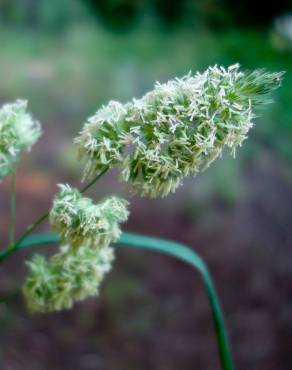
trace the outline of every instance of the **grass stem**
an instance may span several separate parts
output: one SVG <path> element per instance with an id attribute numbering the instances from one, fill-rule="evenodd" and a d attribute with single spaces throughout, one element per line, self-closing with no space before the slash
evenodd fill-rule
<path id="1" fill-rule="evenodd" d="M 24 232 L 15 243 L 14 241 L 14 237 L 13 237 L 13 241 L 10 240 L 10 244 L 9 245 L 5 250 L 0 253 L 0 263 L 1 263 L 10 255 L 17 250 L 19 245 L 41 224 L 47 219 L 49 215 L 49 211 L 48 211 L 39 216 L 39 217 L 34 223 L 28 226 Z M 99 173 L 87 184 L 79 191 L 83 193 L 93 186 L 108 170 L 108 167 L 107 167 Z M 11 226 L 10 230 L 10 234 L 14 236 L 14 231 L 15 215 L 13 218 L 13 224 L 12 222 L 10 223 L 13 225 L 13 229 Z M 13 203 L 14 204 L 12 213 L 15 214 L 15 199 Z M 11 207 L 11 212 L 12 210 L 12 205 Z"/>
<path id="2" fill-rule="evenodd" d="M 13 170 L 11 178 L 11 182 L 10 199 L 10 217 L 9 236 L 9 243 L 12 244 L 14 243 L 15 237 L 16 217 L 16 170 Z"/>

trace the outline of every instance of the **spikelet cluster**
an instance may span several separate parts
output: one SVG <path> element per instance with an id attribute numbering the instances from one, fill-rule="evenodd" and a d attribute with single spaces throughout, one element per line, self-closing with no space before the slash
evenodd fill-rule
<path id="1" fill-rule="evenodd" d="M 107 246 L 109 243 L 118 239 L 121 232 L 119 227 L 119 223 L 126 221 L 128 217 L 128 209 L 127 211 L 128 202 L 121 198 L 114 196 L 106 198 L 97 204 L 93 204 L 92 200 L 83 196 L 77 189 L 72 188 L 68 185 L 60 185 L 60 192 L 55 197 L 52 208 L 50 212 L 50 223 L 53 230 L 60 235 L 62 243 L 68 244 L 72 247 L 77 247 L 81 245 L 89 245 L 100 248 Z"/>
<path id="2" fill-rule="evenodd" d="M 164 84 L 156 84 L 154 90 L 139 99 L 126 104 L 113 101 L 99 110 L 85 125 L 79 136 L 75 140 L 79 149 L 79 157 L 85 161 L 85 177 L 91 177 L 106 167 L 119 167 L 121 180 L 131 184 L 131 188 L 142 195 L 152 197 L 165 196 L 176 189 L 186 176 L 194 176 L 208 167 L 221 154 L 224 147 L 229 147 L 233 155 L 246 138 L 248 132 L 253 125 L 254 109 L 257 105 L 266 102 L 265 95 L 280 85 L 282 73 L 270 73 L 260 70 L 249 72 L 241 72 L 238 64 L 226 69 L 222 67 L 210 67 L 203 73 L 189 74 L 180 79 L 172 80 Z"/>
<path id="3" fill-rule="evenodd" d="M 14 166 L 18 162 L 20 154 L 24 150 L 30 150 L 31 146 L 37 141 L 41 133 L 41 129 L 39 123 L 35 121 L 27 111 L 27 101 L 22 100 L 18 100 L 11 104 L 7 104 L 2 107 L 0 111 L 0 180 L 5 176 L 13 171 Z"/>
<path id="4" fill-rule="evenodd" d="M 98 294 L 99 287 L 105 275 L 111 268 L 112 261 L 114 257 L 113 249 L 109 244 L 118 238 L 121 232 L 119 224 L 128 218 L 127 201 L 117 197 L 109 197 L 95 205 L 89 198 L 83 197 L 79 191 L 67 185 L 60 185 L 60 192 L 56 196 L 50 214 L 50 220 L 53 230 L 59 234 L 63 245 L 58 253 L 47 261 L 44 257 L 37 255 L 28 263 L 30 271 L 23 288 L 23 292 L 26 299 L 29 310 L 33 312 L 46 312 L 57 311 L 71 308 L 74 302 Z"/>
<path id="5" fill-rule="evenodd" d="M 58 254 L 54 255 L 48 262 L 42 255 L 35 255 L 32 260 L 28 263 L 30 273 L 23 288 L 23 292 L 27 302 L 28 309 L 32 312 L 37 312 L 44 313 L 69 309 L 73 306 L 74 302 L 82 300 L 88 297 L 98 295 L 99 286 L 105 275 L 111 268 L 114 256 L 112 247 L 102 248 L 93 248 L 89 246 L 81 246 L 77 249 L 72 250 L 69 246 L 63 246 Z"/>

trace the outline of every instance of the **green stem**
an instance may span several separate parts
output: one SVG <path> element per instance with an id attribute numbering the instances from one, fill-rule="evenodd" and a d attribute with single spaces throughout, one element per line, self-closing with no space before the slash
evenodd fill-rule
<path id="1" fill-rule="evenodd" d="M 203 259 L 192 249 L 182 244 L 176 242 L 165 240 L 129 233 L 123 233 L 117 243 L 117 245 L 124 247 L 130 247 L 150 250 L 166 254 L 179 259 L 189 264 L 199 272 L 204 283 L 210 304 L 217 341 L 217 346 L 219 354 L 222 370 L 234 370 L 225 322 L 219 299 L 210 273 Z M 59 242 L 59 238 L 56 234 L 50 233 L 49 234 L 33 235 L 23 240 L 14 251 L 29 247 L 52 244 Z M 0 255 L 0 262 L 3 252 Z"/>
<path id="2" fill-rule="evenodd" d="M 19 237 L 15 243 L 10 241 L 10 245 L 0 254 L 0 263 L 1 263 L 11 254 L 18 249 L 18 247 L 22 242 L 25 239 L 42 223 L 47 219 L 49 215 L 49 211 L 43 213 L 34 223 L 28 226 L 23 234 Z M 80 190 L 81 194 L 85 192 L 91 187 L 106 173 L 109 168 L 107 167 L 97 175 L 86 185 Z"/>
<path id="3" fill-rule="evenodd" d="M 217 340 L 217 344 L 222 370 L 233 370 L 234 368 L 229 343 L 225 322 L 219 299 L 210 273 L 203 259 L 194 251 L 188 247 L 176 242 L 138 235 L 135 234 L 123 233 L 121 237 L 117 243 L 121 245 L 137 248 L 142 248 L 164 253 L 177 258 L 189 264 L 199 272 L 203 280 L 207 293 L 212 312 L 214 326 Z"/>
<path id="4" fill-rule="evenodd" d="M 24 233 L 21 235 L 14 245 L 10 248 L 12 251 L 16 249 L 17 245 L 20 245 L 22 241 L 34 231 L 42 222 L 46 220 L 49 215 L 49 212 L 45 212 L 32 224 L 28 226 Z"/>
<path id="5" fill-rule="evenodd" d="M 14 243 L 15 235 L 16 215 L 16 170 L 13 170 L 11 178 L 11 184 L 10 203 L 10 218 L 9 237 L 9 243 L 12 244 Z"/>
<path id="6" fill-rule="evenodd" d="M 106 167 L 97 175 L 87 184 L 80 190 L 81 193 L 85 193 L 88 190 L 108 171 L 109 167 Z"/>

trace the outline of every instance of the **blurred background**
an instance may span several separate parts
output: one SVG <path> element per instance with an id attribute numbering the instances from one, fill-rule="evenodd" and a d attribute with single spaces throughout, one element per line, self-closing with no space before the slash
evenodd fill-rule
<path id="1" fill-rule="evenodd" d="M 29 108 L 43 125 L 43 136 L 31 153 L 24 158 L 17 174 L 18 198 L 18 232 L 49 206 L 58 182 L 66 182 L 79 186 L 82 166 L 76 159 L 76 150 L 72 142 L 87 118 L 111 98 L 125 102 L 134 97 L 139 97 L 152 88 L 155 81 L 164 82 L 171 78 L 204 69 L 213 64 L 227 65 L 238 62 L 245 68 L 264 67 L 271 71 L 287 70 L 283 85 L 274 95 L 275 102 L 261 110 L 248 140 L 233 160 L 227 153 L 204 174 L 188 181 L 174 194 L 162 200 L 149 200 L 131 196 L 113 173 L 106 176 L 90 193 L 96 201 L 105 194 L 118 193 L 131 199 L 131 217 L 125 229 L 180 241 L 190 245 L 204 257 L 213 274 L 226 316 L 237 370 L 292 370 L 292 144 L 292 12 L 290 0 L 280 0 L 267 2 L 220 0 L 0 0 L 0 103 L 21 97 L 29 99 Z M 178 261 L 149 252 L 125 249 L 118 250 L 114 269 L 103 285 L 100 297 L 79 304 L 71 311 L 42 316 L 27 314 L 20 290 L 26 271 L 24 261 L 32 252 L 22 252 L 10 258 L 0 270 L 0 370 L 91 370 L 179 370 L 218 370 L 219 366 L 210 312 L 205 292 L 199 275 Z M 7 241 L 10 178 L 0 184 L 0 240 L 2 249 Z"/>

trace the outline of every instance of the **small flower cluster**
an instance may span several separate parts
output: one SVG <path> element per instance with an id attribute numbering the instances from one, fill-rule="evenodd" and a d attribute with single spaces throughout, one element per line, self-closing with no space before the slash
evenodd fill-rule
<path id="1" fill-rule="evenodd" d="M 74 302 L 98 294 L 99 286 L 105 275 L 111 269 L 111 265 L 114 255 L 110 243 L 118 238 L 121 232 L 118 224 L 128 219 L 128 202 L 117 197 L 108 197 L 95 206 L 90 199 L 82 196 L 81 192 L 66 185 L 60 185 L 61 191 L 55 198 L 50 214 L 50 220 L 53 230 L 59 234 L 63 245 L 60 251 L 47 262 L 42 256 L 37 255 L 28 263 L 30 273 L 25 283 L 23 290 L 29 309 L 34 312 L 48 312 L 71 308 Z"/>
<path id="2" fill-rule="evenodd" d="M 0 180 L 9 173 L 13 171 L 14 165 L 18 162 L 21 151 L 25 150 L 30 150 L 31 146 L 37 141 L 41 133 L 41 129 L 39 123 L 33 120 L 30 114 L 26 111 L 27 107 L 27 101 L 22 100 L 18 100 L 14 103 L 4 105 L 0 111 Z"/>
<path id="3" fill-rule="evenodd" d="M 280 85 L 282 73 L 268 73 L 262 70 L 243 72 L 239 70 L 239 65 L 233 65 L 226 69 L 222 67 L 210 67 L 204 73 L 193 75 L 189 74 L 180 79 L 172 80 L 164 84 L 156 84 L 154 90 L 139 99 L 124 105 L 113 101 L 99 110 L 85 125 L 79 136 L 74 140 L 78 144 L 80 158 L 86 160 L 85 177 L 91 177 L 97 172 L 107 167 L 119 166 L 121 179 L 126 182 L 130 182 L 133 190 L 144 196 L 156 197 L 165 196 L 176 189 L 181 184 L 184 177 L 193 176 L 207 168 L 221 154 L 224 147 L 229 147 L 234 156 L 236 149 L 246 138 L 255 116 L 253 110 L 255 106 L 265 102 L 264 95 L 275 89 Z"/>
<path id="4" fill-rule="evenodd" d="M 55 198 L 53 204 L 50 214 L 50 221 L 52 229 L 60 235 L 62 243 L 68 244 L 72 247 L 78 247 L 81 245 L 89 245 L 101 248 L 118 239 L 120 235 L 119 223 L 127 220 L 128 216 L 128 209 L 127 211 L 128 201 L 114 196 L 106 198 L 97 205 L 93 204 L 92 200 L 83 196 L 77 189 L 73 189 L 68 185 L 60 185 L 61 191 Z"/>
<path id="5" fill-rule="evenodd" d="M 91 296 L 98 295 L 99 286 L 103 279 L 105 274 L 110 270 L 114 256 L 112 247 L 102 248 L 92 248 L 88 246 L 81 246 L 77 249 L 72 250 L 69 246 L 63 246 L 58 254 L 54 255 L 48 262 L 42 255 L 35 255 L 28 265 L 30 269 L 30 273 L 23 288 L 23 292 L 27 302 L 28 308 L 31 312 L 37 312 L 44 313 L 62 310 L 71 308 L 75 301 L 79 301 Z"/>
<path id="6" fill-rule="evenodd" d="M 84 177 L 91 177 L 107 168 L 118 167 L 122 181 L 130 183 L 133 190 L 144 196 L 156 197 L 165 196 L 176 189 L 186 176 L 194 176 L 208 167 L 222 152 L 228 146 L 233 154 L 246 138 L 255 118 L 254 109 L 257 105 L 268 102 L 265 96 L 281 84 L 282 73 L 268 73 L 263 70 L 248 72 L 241 72 L 238 64 L 226 68 L 215 66 L 193 76 L 189 74 L 180 79 L 172 80 L 164 84 L 157 83 L 153 90 L 138 100 L 134 99 L 128 104 L 111 101 L 107 106 L 103 106 L 85 125 L 79 136 L 75 140 L 79 147 L 79 156 L 86 161 Z M 119 224 L 128 218 L 128 202 L 118 197 L 109 197 L 96 204 L 68 185 L 60 185 L 60 191 L 56 196 L 49 216 L 52 229 L 59 234 L 62 246 L 59 252 L 47 260 L 37 254 L 28 264 L 30 272 L 23 289 L 29 308 L 32 312 L 48 312 L 71 308 L 74 303 L 87 297 L 97 295 L 101 281 L 110 269 L 114 256 L 111 242 L 117 240 L 121 233 Z M 12 105 L 6 105 L 0 112 L 0 179 L 11 170 L 21 150 L 30 148 L 40 134 L 40 128 L 26 112 L 26 102 L 19 101 Z"/>

